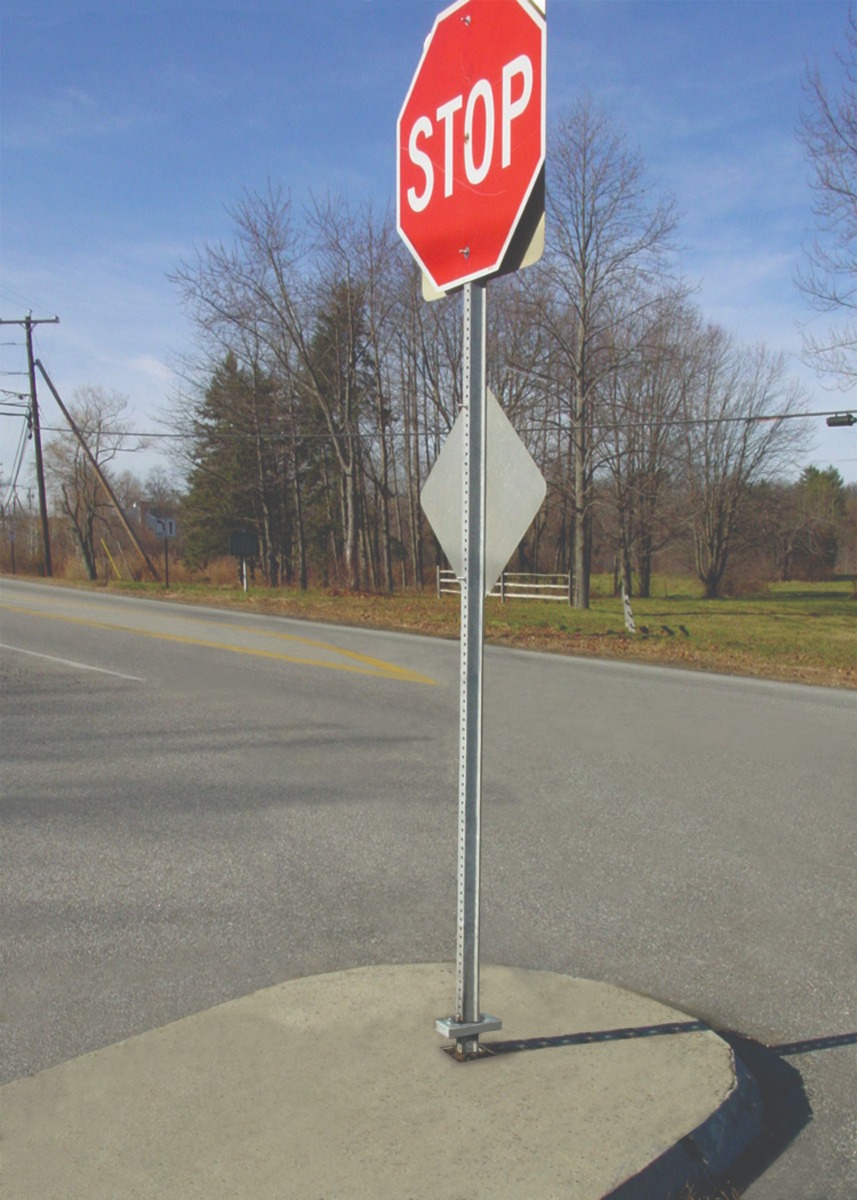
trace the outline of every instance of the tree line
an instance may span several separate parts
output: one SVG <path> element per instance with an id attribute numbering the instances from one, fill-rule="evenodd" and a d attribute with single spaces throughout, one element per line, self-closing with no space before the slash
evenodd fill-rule
<path id="1" fill-rule="evenodd" d="M 455 296 L 428 305 L 422 298 L 420 279 L 388 216 L 333 196 L 301 206 L 274 184 L 245 196 L 232 212 L 232 244 L 207 245 L 173 274 L 197 333 L 196 387 L 188 388 L 174 414 L 182 436 L 188 484 L 184 513 L 188 554 L 197 563 L 225 550 L 229 530 L 241 525 L 258 532 L 264 578 L 305 587 L 312 581 L 381 590 L 422 585 L 441 557 L 420 511 L 419 492 L 461 405 L 461 310 Z M 575 606 L 587 607 L 596 537 L 607 540 L 628 592 L 648 593 L 655 554 L 674 537 L 688 536 L 706 595 L 719 594 L 745 501 L 755 483 L 787 470 L 800 446 L 800 390 L 787 374 L 784 359 L 761 346 L 745 347 L 726 331 L 707 323 L 670 267 L 677 221 L 673 202 L 652 193 L 641 160 L 590 97 L 582 97 L 552 129 L 547 175 L 548 247 L 540 264 L 489 287 L 488 381 L 548 481 L 547 500 L 518 554 L 523 569 L 570 573 Z"/>
<path id="2" fill-rule="evenodd" d="M 656 557 L 681 547 L 710 598 L 721 594 L 730 564 L 753 549 L 774 578 L 830 570 L 841 539 L 848 494 L 837 471 L 810 468 L 791 484 L 806 434 L 801 389 L 788 375 L 784 358 L 706 321 L 674 267 L 675 205 L 649 186 L 642 161 L 590 96 L 582 96 L 549 130 L 546 182 L 547 247 L 540 263 L 489 286 L 488 381 L 548 481 L 546 500 L 516 555 L 519 570 L 569 573 L 574 605 L 588 607 L 591 572 L 610 568 L 628 594 L 649 595 Z M 245 193 L 232 211 L 233 240 L 205 246 L 171 276 L 195 329 L 194 347 L 170 421 L 185 486 L 181 501 L 184 554 L 193 567 L 227 553 L 230 533 L 242 527 L 258 535 L 261 573 L 270 585 L 329 585 L 383 591 L 426 585 L 443 556 L 420 511 L 420 490 L 461 405 L 462 320 L 457 297 L 425 303 L 418 271 L 398 238 L 390 215 L 335 195 L 300 202 L 270 181 L 264 190 Z M 844 112 L 855 112 L 852 92 L 837 107 L 811 72 L 801 132 L 824 199 L 829 181 L 822 168 L 835 151 L 842 179 Z M 95 552 L 81 485 L 69 486 L 76 453 L 51 448 L 55 493 L 89 564 Z M 797 279 L 817 301 L 830 263 L 816 241 L 809 273 Z M 119 414 L 85 413 L 103 440 Z M 841 371 L 849 337 L 837 334 L 835 362 Z"/>

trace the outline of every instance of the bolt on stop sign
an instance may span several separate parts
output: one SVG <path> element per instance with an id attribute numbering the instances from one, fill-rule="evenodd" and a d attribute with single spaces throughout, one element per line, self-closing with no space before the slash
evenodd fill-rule
<path id="1" fill-rule="evenodd" d="M 498 271 L 542 169 L 545 151 L 545 19 L 531 0 L 459 0 L 437 17 L 399 116 L 397 131 L 397 224 L 399 233 L 435 287 L 442 291 Z"/>

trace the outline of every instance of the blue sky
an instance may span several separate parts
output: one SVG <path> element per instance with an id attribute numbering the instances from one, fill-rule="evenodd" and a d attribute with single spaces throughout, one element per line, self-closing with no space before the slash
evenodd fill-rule
<path id="1" fill-rule="evenodd" d="M 357 200 L 394 201 L 395 121 L 432 22 L 443 4 L 427 0 L 41 0 L 37 6 L 7 5 L 0 24 L 0 150 L 0 318 L 61 316 L 61 325 L 38 328 L 35 347 L 66 401 L 81 385 L 96 385 L 128 396 L 137 429 L 154 429 L 177 386 L 174 368 L 192 339 L 168 273 L 205 243 L 231 237 L 227 208 L 272 177 L 301 201 L 311 192 L 344 191 Z M 548 118 L 586 88 L 603 104 L 646 163 L 651 184 L 677 198 L 681 270 L 700 288 L 696 299 L 706 316 L 745 338 L 784 350 L 809 391 L 809 408 L 827 411 L 849 403 L 800 366 L 798 322 L 812 316 L 792 281 L 812 225 L 809 169 L 795 135 L 807 62 L 836 79 L 835 49 L 844 45 L 847 0 L 548 0 Z M 816 443 L 805 461 L 835 464 L 847 481 L 857 481 L 857 430 L 828 430 L 822 418 L 811 423 Z M 14 328 L 1 330 L 0 370 L 11 373 L 24 367 L 23 339 Z M 13 467 L 21 419 L 0 416 L 0 460 L 5 478 Z M 153 450 L 120 463 L 141 475 L 160 461 Z M 60 423 L 52 399 L 40 388 L 46 426 Z M 27 380 L 6 374 L 0 387 L 25 390 Z"/>

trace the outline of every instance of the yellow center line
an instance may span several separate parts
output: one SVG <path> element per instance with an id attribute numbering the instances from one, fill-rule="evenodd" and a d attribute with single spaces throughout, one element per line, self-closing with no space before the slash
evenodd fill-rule
<path id="1" fill-rule="evenodd" d="M 233 631 L 250 633 L 254 636 L 259 636 L 296 642 L 307 646 L 332 652 L 338 655 L 375 668 L 382 668 L 385 674 L 390 673 L 413 681 L 417 680 L 433 684 L 437 682 L 408 669 L 352 651 L 347 650 L 316 639 L 307 638 L 274 630 L 246 630 L 241 626 L 228 622 L 212 621 L 208 622 Z"/>
<path id="2" fill-rule="evenodd" d="M 246 630 L 234 624 L 212 621 L 207 622 L 254 636 L 265 636 L 291 641 L 317 649 L 324 650 L 339 657 L 354 660 L 350 662 L 328 662 L 320 659 L 286 654 L 277 651 L 251 648 L 224 642 L 153 631 L 120 624 L 58 614 L 32 608 L 0 602 L 0 608 L 17 613 L 94 628 L 114 631 L 182 644 L 196 646 L 297 664 L 422 684 L 436 686 L 436 681 L 413 670 L 343 649 L 321 641 L 267 630 Z"/>

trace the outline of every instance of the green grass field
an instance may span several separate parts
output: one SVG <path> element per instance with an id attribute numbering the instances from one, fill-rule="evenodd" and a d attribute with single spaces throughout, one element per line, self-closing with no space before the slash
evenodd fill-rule
<path id="1" fill-rule="evenodd" d="M 599 652 L 592 642 L 606 641 L 606 652 L 634 658 L 655 659 L 704 668 L 811 681 L 821 674 L 829 684 L 857 685 L 857 604 L 850 584 L 774 584 L 766 595 L 705 601 L 688 581 L 657 581 L 651 599 L 631 601 L 638 635 L 625 638 L 621 602 L 611 595 L 595 594 L 590 611 L 582 613 L 557 605 L 554 612 L 527 613 L 523 604 L 492 610 L 491 634 L 503 636 L 505 626 L 514 637 L 534 624 L 552 639 L 562 636 L 583 643 L 587 652 Z"/>
<path id="2" fill-rule="evenodd" d="M 485 614 L 486 642 L 563 653 L 593 655 L 839 687 L 857 687 L 857 599 L 852 582 L 763 584 L 759 594 L 709 601 L 700 598 L 700 588 L 691 578 L 655 577 L 650 600 L 631 600 L 637 635 L 626 635 L 621 599 L 612 596 L 612 579 L 597 576 L 593 581 L 591 609 L 579 612 L 560 602 L 487 600 Z M 235 586 L 179 582 L 168 591 L 156 584 L 109 584 L 110 591 L 129 591 L 158 599 L 230 606 L 343 624 L 413 631 L 437 636 L 458 637 L 460 603 L 455 595 L 438 598 L 430 592 L 384 596 L 252 587 L 247 594 Z"/>

